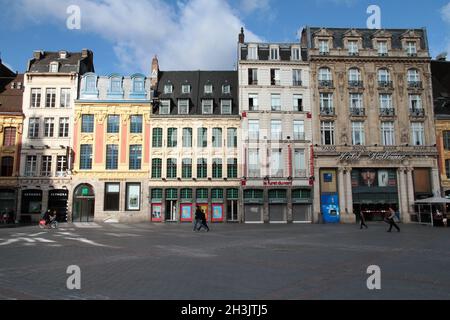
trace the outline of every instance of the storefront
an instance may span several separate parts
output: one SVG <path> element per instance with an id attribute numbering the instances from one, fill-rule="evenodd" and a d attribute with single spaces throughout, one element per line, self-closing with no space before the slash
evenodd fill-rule
<path id="1" fill-rule="evenodd" d="M 263 190 L 255 189 L 248 189 L 244 191 L 244 221 L 247 223 L 264 223 L 263 213 L 264 215 L 264 194 Z"/>
<path id="2" fill-rule="evenodd" d="M 312 223 L 312 194 L 311 189 L 292 189 L 292 214 L 294 223 Z"/>
<path id="3" fill-rule="evenodd" d="M 27 222 L 38 221 L 43 211 L 42 205 L 43 195 L 42 190 L 28 190 L 22 190 L 21 213 L 21 222 Z"/>
<path id="4" fill-rule="evenodd" d="M 17 193 L 16 195 L 16 190 L 12 189 L 0 189 L 0 215 L 1 213 L 0 220 L 4 213 L 9 215 L 11 218 L 9 219 L 14 219 L 16 212 L 17 205 L 16 201 Z"/>
<path id="5" fill-rule="evenodd" d="M 95 213 L 95 193 L 93 187 L 87 184 L 82 184 L 76 188 L 74 193 L 72 217 L 73 222 L 93 222 Z"/>
<path id="6" fill-rule="evenodd" d="M 269 221 L 272 223 L 287 223 L 287 201 L 288 203 L 287 194 L 287 190 L 283 189 L 274 189 L 269 191 L 268 195 L 269 197 Z"/>
<path id="7" fill-rule="evenodd" d="M 60 189 L 62 190 L 50 190 L 48 194 L 48 207 L 52 212 L 56 209 L 57 216 L 57 220 L 60 222 L 67 222 L 67 216 L 68 194 L 68 190 Z"/>

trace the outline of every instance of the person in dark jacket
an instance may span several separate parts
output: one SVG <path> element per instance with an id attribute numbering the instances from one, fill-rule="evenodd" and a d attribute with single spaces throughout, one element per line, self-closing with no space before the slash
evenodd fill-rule
<path id="1" fill-rule="evenodd" d="M 48 225 L 50 224 L 51 220 L 51 210 L 49 209 L 44 213 L 43 220 L 45 220 L 45 224 Z"/>
<path id="2" fill-rule="evenodd" d="M 400 228 L 398 226 L 395 222 L 396 213 L 394 209 L 391 206 L 387 214 L 387 218 L 386 219 L 390 226 L 389 230 L 386 232 L 391 232 L 393 227 L 395 227 L 396 228 L 398 232 L 400 232 Z"/>
<path id="3" fill-rule="evenodd" d="M 201 227 L 202 221 L 202 211 L 198 205 L 195 212 L 195 220 L 194 227 L 194 231 L 199 231 Z"/>
<path id="4" fill-rule="evenodd" d="M 366 222 L 365 219 L 363 211 L 362 210 L 359 212 L 360 220 L 360 229 L 363 229 L 364 226 L 367 230 L 368 228 L 368 227 L 365 222 Z"/>
<path id="5" fill-rule="evenodd" d="M 207 223 L 206 215 L 204 211 L 205 210 L 201 210 L 201 224 L 199 228 L 198 229 L 199 232 L 202 228 L 205 228 L 207 231 L 208 232 L 210 231 L 209 227 Z"/>

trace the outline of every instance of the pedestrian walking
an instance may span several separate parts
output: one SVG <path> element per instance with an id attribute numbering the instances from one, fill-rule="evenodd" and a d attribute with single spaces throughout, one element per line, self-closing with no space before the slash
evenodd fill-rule
<path id="1" fill-rule="evenodd" d="M 198 231 L 200 229 L 202 222 L 202 211 L 198 205 L 195 212 L 195 220 L 194 227 L 194 231 Z"/>
<path id="2" fill-rule="evenodd" d="M 398 226 L 395 222 L 396 213 L 394 209 L 391 207 L 390 207 L 387 214 L 387 218 L 386 219 L 390 226 L 389 230 L 386 232 L 391 232 L 393 227 L 395 227 L 396 228 L 398 232 L 400 232 L 400 228 Z"/>
<path id="3" fill-rule="evenodd" d="M 360 229 L 363 229 L 364 226 L 367 230 L 368 228 L 368 227 L 365 222 L 364 212 L 362 210 L 359 212 L 360 220 Z"/>
<path id="4" fill-rule="evenodd" d="M 208 233 L 210 230 L 208 224 L 207 225 L 206 215 L 204 211 L 205 210 L 201 210 L 201 224 L 199 228 L 198 229 L 199 232 L 202 228 L 205 228 L 207 231 Z"/>

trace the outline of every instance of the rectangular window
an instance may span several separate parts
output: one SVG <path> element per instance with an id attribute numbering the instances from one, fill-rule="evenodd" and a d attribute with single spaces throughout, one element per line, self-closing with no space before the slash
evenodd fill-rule
<path id="1" fill-rule="evenodd" d="M 82 115 L 82 125 L 81 132 L 84 133 L 93 133 L 94 131 L 94 115 Z"/>
<path id="2" fill-rule="evenodd" d="M 258 48 L 255 46 L 249 46 L 248 50 L 248 54 L 247 59 L 250 60 L 258 60 Z"/>
<path id="3" fill-rule="evenodd" d="M 273 60 L 279 60 L 279 48 L 271 48 L 270 51 L 270 59 Z"/>
<path id="4" fill-rule="evenodd" d="M 293 127 L 294 140 L 301 140 L 301 141 L 305 140 L 305 130 L 304 121 L 302 120 L 294 120 Z"/>
<path id="5" fill-rule="evenodd" d="M 248 154 L 248 177 L 251 178 L 257 178 L 261 177 L 261 168 L 259 158 L 259 149 L 249 149 Z"/>
<path id="6" fill-rule="evenodd" d="M 29 123 L 29 131 L 28 135 L 30 139 L 34 139 L 39 138 L 39 118 L 30 118 Z"/>
<path id="7" fill-rule="evenodd" d="M 185 179 L 191 179 L 192 177 L 192 159 L 183 159 L 182 164 L 182 178 Z"/>
<path id="8" fill-rule="evenodd" d="M 294 94 L 293 97 L 293 111 L 298 112 L 302 112 L 303 110 L 303 95 L 298 94 Z"/>
<path id="9" fill-rule="evenodd" d="M 416 55 L 417 53 L 417 49 L 416 42 L 407 42 L 406 46 L 407 46 L 406 50 L 408 55 Z"/>
<path id="10" fill-rule="evenodd" d="M 358 42 L 356 41 L 350 41 L 349 40 L 348 45 L 349 54 L 352 55 L 358 54 L 359 51 L 358 46 Z"/>
<path id="11" fill-rule="evenodd" d="M 162 147 L 163 135 L 163 129 L 161 128 L 153 128 L 152 139 L 152 147 L 155 148 L 160 148 Z"/>
<path id="12" fill-rule="evenodd" d="M 282 139 L 282 124 L 281 120 L 272 120 L 271 123 L 271 140 L 275 140 L 278 141 Z"/>
<path id="13" fill-rule="evenodd" d="M 225 94 L 230 94 L 231 92 L 231 86 L 229 85 L 223 85 L 222 88 L 222 93 Z"/>
<path id="14" fill-rule="evenodd" d="M 189 94 L 191 91 L 191 86 L 189 85 L 182 85 L 182 93 L 185 94 Z"/>
<path id="15" fill-rule="evenodd" d="M 334 114 L 333 101 L 333 94 L 331 93 L 320 93 L 320 109 L 322 114 Z"/>
<path id="16" fill-rule="evenodd" d="M 294 170 L 294 177 L 297 178 L 304 178 L 307 176 L 306 169 L 306 163 L 305 150 L 301 149 L 295 149 L 294 152 L 294 162 L 293 166 Z"/>
<path id="17" fill-rule="evenodd" d="M 160 179 L 162 176 L 162 159 L 152 159 L 152 179 Z"/>
<path id="18" fill-rule="evenodd" d="M 226 115 L 230 115 L 232 112 L 232 100 L 226 99 L 225 100 L 221 100 L 221 114 Z"/>
<path id="19" fill-rule="evenodd" d="M 178 133 L 177 132 L 177 128 L 168 128 L 168 147 L 171 148 L 176 148 L 177 146 L 177 137 Z"/>
<path id="20" fill-rule="evenodd" d="M 322 54 L 328 54 L 329 52 L 329 48 L 328 41 L 326 40 L 320 40 L 319 43 L 319 53 Z"/>
<path id="21" fill-rule="evenodd" d="M 271 97 L 271 110 L 274 111 L 281 111 L 281 95 L 279 94 L 272 94 Z"/>
<path id="22" fill-rule="evenodd" d="M 207 146 L 207 128 L 199 128 L 198 131 L 198 138 L 197 136 L 198 142 L 198 148 L 206 148 Z"/>
<path id="23" fill-rule="evenodd" d="M 258 85 L 258 69 L 257 69 L 252 68 L 248 69 L 248 84 L 251 85 Z"/>
<path id="24" fill-rule="evenodd" d="M 68 169 L 68 167 L 67 156 L 57 156 L 57 168 L 56 172 L 57 176 L 64 176 L 66 173 Z"/>
<path id="25" fill-rule="evenodd" d="M 280 70 L 278 69 L 271 69 L 271 85 L 273 86 L 277 86 L 281 85 L 280 78 Z"/>
<path id="26" fill-rule="evenodd" d="M 173 86 L 171 85 L 165 85 L 164 88 L 164 93 L 167 94 L 171 94 L 173 91 Z"/>
<path id="27" fill-rule="evenodd" d="M 450 149 L 450 131 L 444 131 L 443 134 L 443 138 L 444 146 L 445 150 L 449 151 Z"/>
<path id="28" fill-rule="evenodd" d="M 187 99 L 180 99 L 178 102 L 178 114 L 183 115 L 188 115 L 189 113 L 189 100 Z"/>
<path id="29" fill-rule="evenodd" d="M 160 105 L 159 114 L 162 115 L 169 115 L 170 113 L 170 109 L 171 101 L 169 100 L 161 100 Z"/>
<path id="30" fill-rule="evenodd" d="M 41 89 L 33 88 L 35 89 L 31 89 L 31 97 L 30 108 L 39 108 L 41 105 Z"/>
<path id="31" fill-rule="evenodd" d="M 420 112 L 422 109 L 422 103 L 421 96 L 419 95 L 409 95 L 409 104 L 410 112 L 414 113 L 415 112 Z"/>
<path id="32" fill-rule="evenodd" d="M 384 56 L 382 55 L 387 55 L 388 52 L 387 43 L 386 41 L 379 41 L 378 44 L 378 54 Z"/>
<path id="33" fill-rule="evenodd" d="M 52 175 L 52 171 L 51 173 L 52 167 L 52 156 L 42 156 L 41 161 L 42 159 L 41 168 L 41 176 L 46 177 L 51 177 Z"/>
<path id="34" fill-rule="evenodd" d="M 28 156 L 26 157 L 25 170 L 25 176 L 28 177 L 35 177 L 37 173 L 37 156 Z"/>
<path id="35" fill-rule="evenodd" d="M 222 179 L 223 175 L 222 176 L 223 172 L 222 159 L 216 158 L 214 159 L 213 160 L 213 168 L 212 166 L 213 174 L 213 179 Z"/>
<path id="36" fill-rule="evenodd" d="M 334 122 L 321 121 L 321 139 L 322 145 L 334 145 L 335 143 L 335 126 Z"/>
<path id="37" fill-rule="evenodd" d="M 120 209 L 120 183 L 105 183 L 105 192 L 104 207 L 104 211 L 119 211 Z"/>
<path id="38" fill-rule="evenodd" d="M 71 98 L 71 89 L 69 88 L 63 88 L 62 90 L 61 88 L 60 99 L 60 107 L 63 108 L 70 108 Z"/>
<path id="39" fill-rule="evenodd" d="M 46 108 L 55 108 L 56 104 L 56 89 L 54 88 L 47 88 L 46 91 Z"/>
<path id="40" fill-rule="evenodd" d="M 177 159 L 173 158 L 169 158 L 168 160 L 167 158 L 167 178 L 172 179 L 176 179 L 177 177 Z"/>
<path id="41" fill-rule="evenodd" d="M 413 122 L 412 124 L 411 122 L 412 140 L 412 145 L 415 146 L 421 146 L 425 145 L 424 126 L 424 124 L 420 122 Z"/>
<path id="42" fill-rule="evenodd" d="M 449 180 L 450 176 L 450 160 L 445 160 L 445 161 L 446 176 Z"/>
<path id="43" fill-rule="evenodd" d="M 294 69 L 293 72 L 293 86 L 301 86 L 302 84 L 302 78 L 301 74 L 302 72 L 303 71 Z"/>
<path id="44" fill-rule="evenodd" d="M 383 146 L 394 146 L 395 144 L 394 122 L 382 122 L 381 125 L 381 132 L 382 136 L 381 139 Z"/>
<path id="45" fill-rule="evenodd" d="M 208 99 L 206 100 L 202 100 L 202 114 L 212 114 L 213 112 L 213 100 Z"/>
<path id="46" fill-rule="evenodd" d="M 353 110 L 357 109 L 360 110 L 363 108 L 363 98 L 362 94 L 356 94 L 352 93 L 351 95 L 350 93 L 350 109 Z"/>
<path id="47" fill-rule="evenodd" d="M 300 48 L 293 47 L 291 50 L 291 60 L 297 61 L 300 60 Z"/>
<path id="48" fill-rule="evenodd" d="M 54 135 L 54 118 L 44 118 L 44 137 L 53 137 Z"/>
<path id="49" fill-rule="evenodd" d="M 271 177 L 283 178 L 283 169 L 284 165 L 283 164 L 283 160 L 282 149 L 272 149 L 271 154 L 271 160 L 270 158 L 271 164 L 270 166 L 271 170 Z"/>
<path id="50" fill-rule="evenodd" d="M 227 177 L 231 179 L 236 179 L 238 175 L 237 169 L 238 171 L 237 163 L 237 159 L 233 158 L 227 160 Z"/>
<path id="51" fill-rule="evenodd" d="M 222 129 L 220 128 L 213 128 L 213 135 L 212 140 L 213 144 L 213 148 L 222 148 Z"/>
<path id="52" fill-rule="evenodd" d="M 119 147 L 118 145 L 108 144 L 106 147 L 106 170 L 117 170 L 118 168 L 118 157 Z"/>
<path id="53" fill-rule="evenodd" d="M 365 143 L 365 137 L 364 122 L 352 122 L 352 141 L 353 145 L 364 145 Z"/>
<path id="54" fill-rule="evenodd" d="M 227 147 L 230 148 L 237 148 L 237 128 L 228 128 L 227 131 Z"/>
<path id="55" fill-rule="evenodd" d="M 392 95 L 390 94 L 380 94 L 380 108 L 383 109 L 391 109 L 393 108 L 392 101 Z"/>
<path id="56" fill-rule="evenodd" d="M 207 178 L 207 159 L 205 158 L 199 158 L 197 161 L 197 178 L 199 179 L 203 179 Z"/>
<path id="57" fill-rule="evenodd" d="M 119 133 L 120 127 L 120 116 L 118 115 L 108 115 L 107 122 L 107 133 L 111 134 L 115 134 Z"/>
<path id="58" fill-rule="evenodd" d="M 80 147 L 80 170 L 91 170 L 92 168 L 92 149 L 93 151 L 92 145 L 84 144 L 83 143 Z"/>
<path id="59" fill-rule="evenodd" d="M 8 127 L 4 129 L 3 145 L 6 147 L 8 147 L 15 146 L 16 138 L 16 128 L 12 127 Z"/>
<path id="60" fill-rule="evenodd" d="M 59 121 L 59 137 L 64 138 L 70 137 L 69 136 L 69 118 L 60 118 Z"/>
<path id="61" fill-rule="evenodd" d="M 258 111 L 259 109 L 258 98 L 258 94 L 249 94 L 249 111 Z"/>
<path id="62" fill-rule="evenodd" d="M 140 209 L 141 195 L 141 185 L 138 183 L 127 183 L 126 186 L 126 211 L 139 211 Z"/>
<path id="63" fill-rule="evenodd" d="M 129 169 L 132 170 L 139 170 L 141 169 L 142 155 L 142 146 L 140 145 L 130 145 L 130 158 Z"/>
<path id="64" fill-rule="evenodd" d="M 137 134 L 138 134 L 142 133 L 143 127 L 143 119 L 142 115 L 132 115 L 130 119 L 131 123 L 130 128 L 130 133 Z"/>
<path id="65" fill-rule="evenodd" d="M 182 140 L 183 148 L 192 148 L 192 128 L 183 128 L 183 135 Z"/>
<path id="66" fill-rule="evenodd" d="M 209 84 L 207 85 L 205 85 L 204 88 L 204 93 L 207 94 L 212 94 L 213 92 L 213 86 Z"/>
<path id="67" fill-rule="evenodd" d="M 249 120 L 249 130 L 248 132 L 250 141 L 251 140 L 259 140 L 259 131 L 260 133 L 259 126 L 259 120 Z"/>

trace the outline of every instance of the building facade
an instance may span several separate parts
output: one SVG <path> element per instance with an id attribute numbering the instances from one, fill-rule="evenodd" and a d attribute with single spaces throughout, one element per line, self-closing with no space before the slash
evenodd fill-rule
<path id="1" fill-rule="evenodd" d="M 81 78 L 80 94 L 75 104 L 74 135 L 74 170 L 72 178 L 73 194 L 69 201 L 70 215 L 70 220 L 74 222 L 111 221 L 116 222 L 136 222 L 149 221 L 148 194 L 148 177 L 150 158 L 150 118 L 152 106 L 151 80 L 142 74 L 137 74 L 127 77 L 116 74 L 105 77 L 100 77 L 93 73 L 87 73 Z"/>
<path id="2" fill-rule="evenodd" d="M 436 60 L 431 62 L 431 69 L 433 81 L 433 93 L 437 144 L 439 155 L 439 167 L 441 183 L 441 188 L 442 196 L 449 198 L 450 196 L 450 63 L 443 58 L 441 61 Z"/>
<path id="3" fill-rule="evenodd" d="M 152 222 L 193 222 L 196 206 L 200 206 L 205 212 L 209 222 L 238 222 L 241 218 L 238 203 L 241 172 L 238 165 L 240 158 L 238 143 L 240 139 L 240 126 L 237 71 L 197 71 L 171 72 L 159 71 L 158 63 L 155 59 L 152 65 L 152 75 L 157 77 L 157 81 L 154 85 L 156 92 L 156 103 L 154 107 L 151 121 L 152 125 L 151 142 L 151 160 L 149 186 L 151 218 Z"/>
<path id="4" fill-rule="evenodd" d="M 354 222 L 358 213 L 362 211 L 368 220 L 381 220 L 390 206 L 399 211 L 403 222 L 416 221 L 414 204 L 416 200 L 439 194 L 439 179 L 434 121 L 430 60 L 426 29 L 405 30 L 392 29 L 382 30 L 325 28 L 315 28 L 305 27 L 302 33 L 302 46 L 308 49 L 308 58 L 311 68 L 311 80 L 314 121 L 313 127 L 315 170 L 314 221 L 337 222 Z"/>
<path id="5" fill-rule="evenodd" d="M 49 52 L 35 51 L 33 58 L 29 61 L 24 81 L 25 85 L 23 104 L 23 112 L 25 116 L 23 143 L 21 151 L 20 176 L 19 182 L 21 190 L 19 194 L 19 213 L 21 222 L 39 221 L 39 216 L 45 209 L 56 210 L 59 221 L 65 221 L 67 217 L 68 196 L 71 190 L 71 180 L 72 152 L 71 147 L 73 143 L 74 101 L 77 96 L 79 77 L 85 73 L 94 71 L 93 60 L 93 53 L 87 49 L 75 53 L 65 51 L 55 52 Z"/>
<path id="6" fill-rule="evenodd" d="M 23 128 L 23 124 L 22 101 L 24 89 L 23 80 L 23 74 L 16 74 L 3 65 L 0 59 L 0 166 L 0 220 L 6 212 L 9 222 L 14 222 L 17 216 L 17 200 L 19 191 L 18 186 L 19 169 L 20 163 L 20 152 Z"/>
<path id="7" fill-rule="evenodd" d="M 312 222 L 312 179 L 313 171 L 311 159 L 312 153 L 312 118 L 310 96 L 310 71 L 306 56 L 299 43 L 255 43 L 245 42 L 244 30 L 240 31 L 238 49 L 239 71 L 239 101 L 241 108 L 242 143 L 241 147 L 242 159 L 241 169 L 243 173 L 241 201 L 241 209 L 244 214 L 243 220 L 248 223 L 261 223 Z"/>

